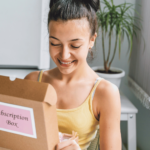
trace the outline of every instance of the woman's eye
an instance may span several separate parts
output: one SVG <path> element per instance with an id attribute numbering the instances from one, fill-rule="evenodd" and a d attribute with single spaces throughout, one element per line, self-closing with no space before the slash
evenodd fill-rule
<path id="1" fill-rule="evenodd" d="M 57 44 L 49 43 L 53 46 L 60 46 L 62 44 Z M 76 46 L 71 45 L 71 47 L 76 49 L 79 48 L 80 48 L 80 46 L 78 47 L 74 47 Z"/>
<path id="2" fill-rule="evenodd" d="M 74 48 L 81 48 L 79 47 L 81 46 L 77 47 L 70 45 Z"/>
<path id="3" fill-rule="evenodd" d="M 57 44 L 49 43 L 53 46 L 59 46 L 61 44 Z"/>

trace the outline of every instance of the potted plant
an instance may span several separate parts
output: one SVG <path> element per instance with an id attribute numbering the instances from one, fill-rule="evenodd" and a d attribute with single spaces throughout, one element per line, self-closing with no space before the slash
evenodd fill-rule
<path id="1" fill-rule="evenodd" d="M 116 53 L 117 47 L 119 48 L 119 57 L 120 59 L 121 45 L 125 35 L 127 36 L 129 47 L 129 51 L 128 49 L 129 55 L 129 60 L 131 55 L 132 49 L 133 35 L 137 36 L 137 31 L 141 29 L 136 25 L 136 21 L 137 21 L 141 20 L 137 17 L 134 17 L 131 12 L 130 10 L 133 9 L 133 4 L 129 3 L 124 3 L 119 5 L 115 5 L 113 1 L 114 0 L 101 0 L 103 1 L 99 2 L 104 4 L 103 11 L 100 7 L 100 9 L 97 13 L 98 25 L 98 29 L 100 29 L 101 30 L 102 38 L 103 61 L 103 66 L 96 66 L 91 68 L 101 77 L 106 79 L 115 84 L 119 87 L 121 80 L 121 79 L 125 74 L 124 70 L 115 67 L 111 67 L 111 65 L 114 59 L 114 57 Z M 105 42 L 104 42 L 107 35 L 108 35 L 109 41 L 108 53 L 106 56 L 105 46 Z M 111 46 L 112 40 L 112 36 L 115 36 L 115 44 L 113 49 Z"/>

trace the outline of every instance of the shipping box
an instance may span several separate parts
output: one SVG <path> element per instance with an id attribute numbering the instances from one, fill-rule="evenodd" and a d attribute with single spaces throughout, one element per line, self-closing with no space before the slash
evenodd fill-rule
<path id="1" fill-rule="evenodd" d="M 9 77 L 3 76 L 0 75 L 0 150 L 54 150 L 58 141 L 59 143 L 58 126 L 56 109 L 56 105 L 57 97 L 56 92 L 50 84 L 46 83 L 40 82 L 24 79 L 19 79 L 17 78 L 12 82 Z"/>

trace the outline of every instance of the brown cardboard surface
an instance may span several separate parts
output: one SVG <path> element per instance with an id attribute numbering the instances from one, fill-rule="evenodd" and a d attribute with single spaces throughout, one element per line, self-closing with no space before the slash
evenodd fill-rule
<path id="1" fill-rule="evenodd" d="M 11 150 L 9 149 L 8 149 L 0 147 L 0 150 Z"/>
<path id="2" fill-rule="evenodd" d="M 13 96 L 22 98 L 29 99 L 41 102 L 43 102 L 43 100 L 49 103 L 50 104 L 56 104 L 57 98 L 56 93 L 54 89 L 50 84 L 46 83 L 40 82 L 42 84 L 39 84 L 39 82 L 30 80 L 24 80 L 16 78 L 14 81 L 12 81 L 8 78 L 10 77 L 0 76 L 0 85 L 1 83 L 0 90 L 0 94 L 5 94 Z M 44 99 L 45 95 L 48 96 L 50 97 L 48 98 Z M 49 92 L 46 91 L 49 90 Z"/>
<path id="3" fill-rule="evenodd" d="M 12 81 L 8 78 L 10 77 L 0 76 L 0 102 L 2 102 L 7 104 L 11 104 L 24 107 L 31 108 L 33 109 L 36 131 L 37 138 L 28 137 L 26 136 L 8 132 L 0 130 L 0 148 L 8 149 L 13 150 L 54 150 L 56 145 L 59 141 L 58 132 L 58 125 L 57 120 L 56 105 L 57 97 L 56 93 L 54 89 L 51 85 L 47 83 L 39 82 L 28 80 L 17 79 L 14 81 Z"/>

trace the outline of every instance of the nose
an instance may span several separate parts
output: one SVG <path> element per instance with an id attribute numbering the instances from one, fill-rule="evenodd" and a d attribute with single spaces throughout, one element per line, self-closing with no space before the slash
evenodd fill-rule
<path id="1" fill-rule="evenodd" d="M 64 45 L 61 51 L 61 58 L 64 60 L 68 60 L 66 59 L 70 58 L 70 54 L 71 56 L 69 48 L 67 46 L 65 47 Z"/>

